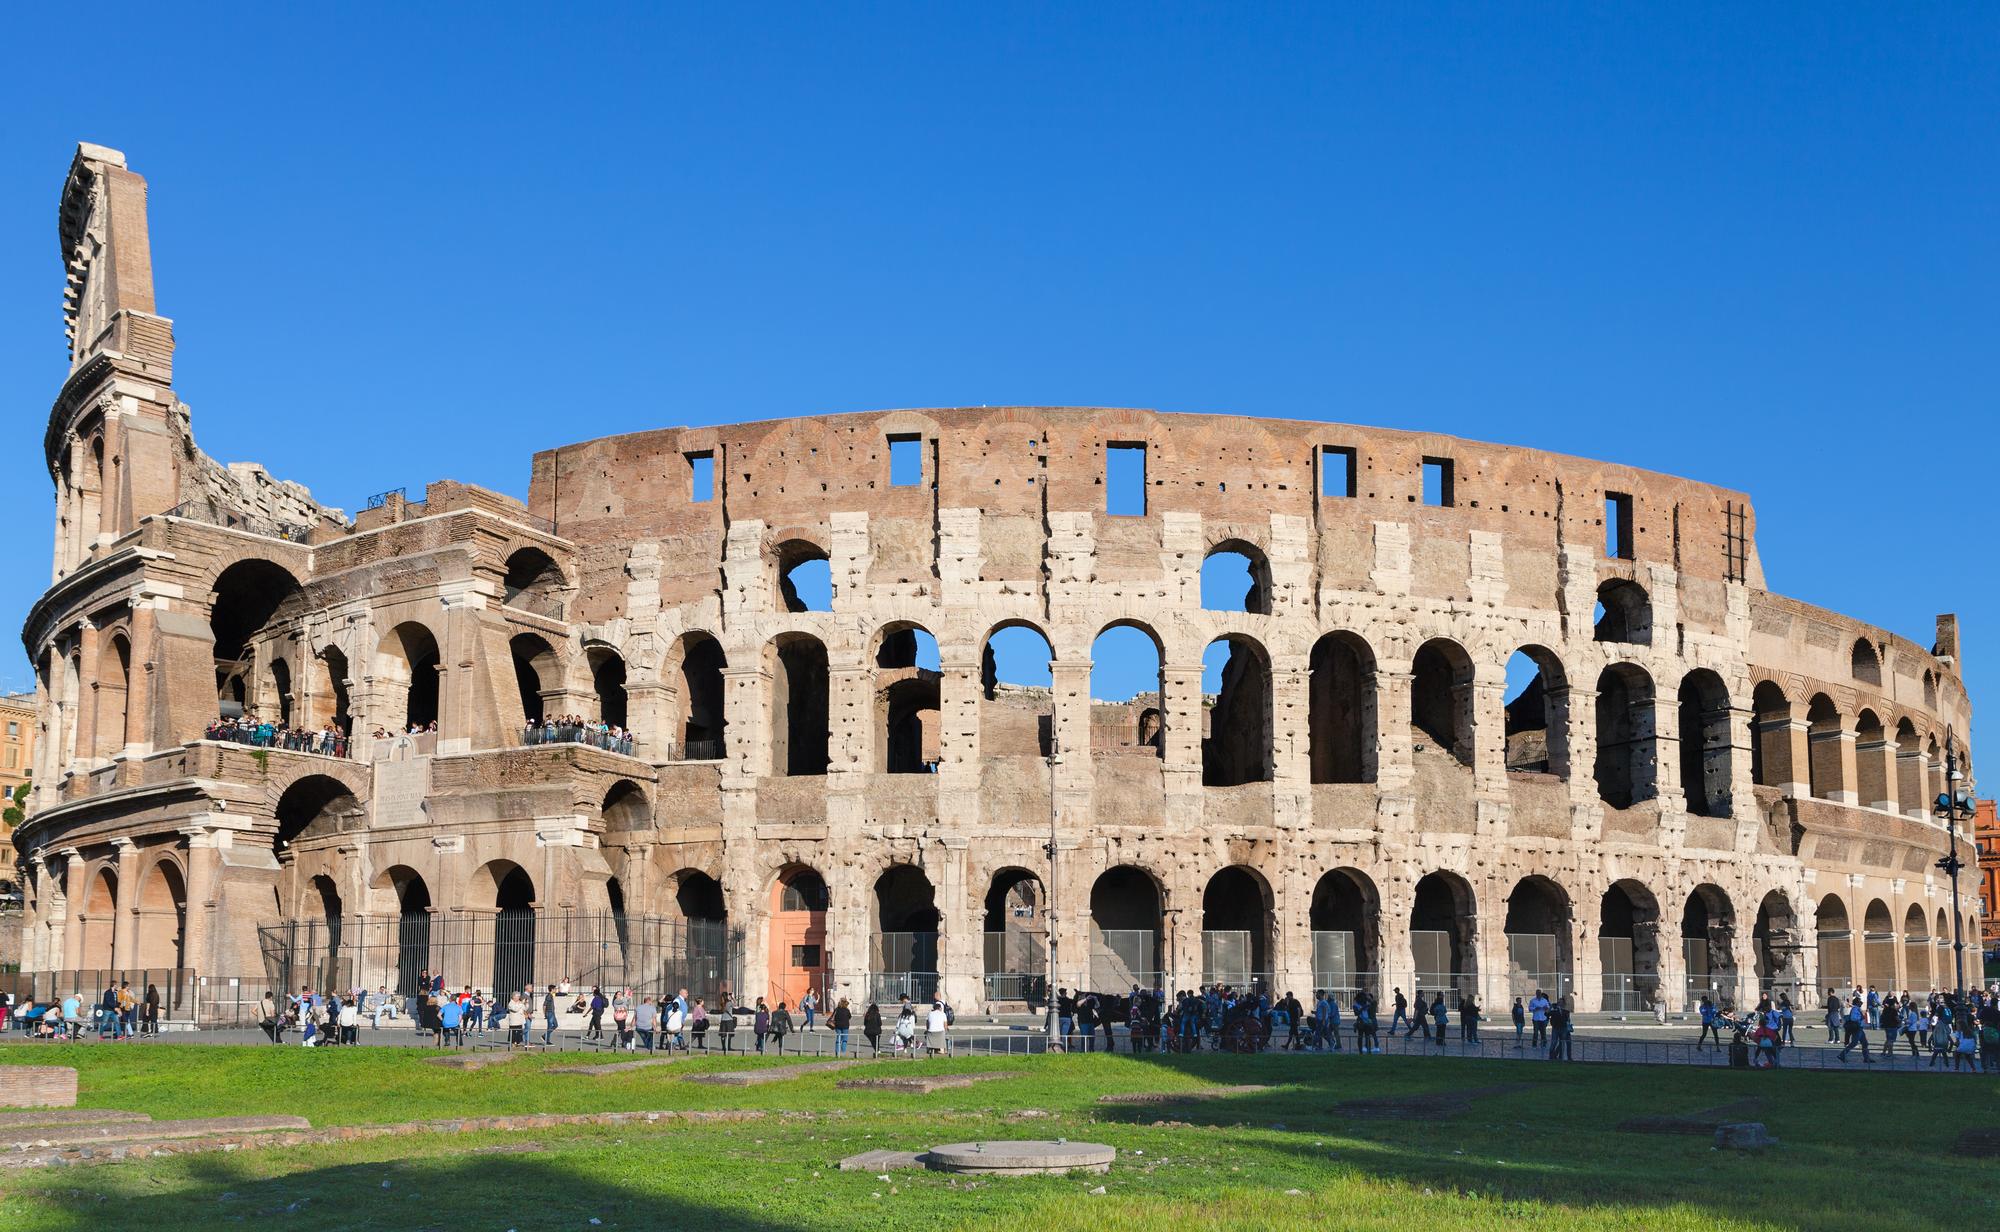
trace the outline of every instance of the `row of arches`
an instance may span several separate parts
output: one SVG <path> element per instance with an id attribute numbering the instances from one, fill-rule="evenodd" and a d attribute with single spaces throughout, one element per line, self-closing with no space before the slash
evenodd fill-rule
<path id="1" fill-rule="evenodd" d="M 1938 735 L 1921 731 L 1908 716 L 1899 717 L 1891 729 L 1873 707 L 1863 706 L 1850 718 L 1826 692 L 1812 693 L 1801 707 L 1777 682 L 1765 680 L 1753 688 L 1751 757 L 1754 782 L 1813 797 L 1920 816 L 1927 815 L 1932 801 L 1946 791 L 1946 770 Z M 1970 753 L 1956 748 L 1960 771 L 1971 778 Z"/>

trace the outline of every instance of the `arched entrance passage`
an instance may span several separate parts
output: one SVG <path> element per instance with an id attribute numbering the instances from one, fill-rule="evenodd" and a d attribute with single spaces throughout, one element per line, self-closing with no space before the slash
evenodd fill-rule
<path id="1" fill-rule="evenodd" d="M 1726 893 L 1712 884 L 1702 884 L 1691 892 L 1684 906 L 1681 931 L 1684 969 L 1683 1005 L 1686 1009 L 1696 1007 L 1703 996 L 1711 997 L 1718 1006 L 1733 1006 L 1735 995 L 1735 968 L 1733 950 L 1735 923 L 1733 907 Z"/>
<path id="2" fill-rule="evenodd" d="M 611 647 L 599 645 L 589 648 L 586 658 L 591 671 L 594 691 L 598 700 L 598 716 L 603 723 L 622 728 L 628 725 L 628 697 L 626 689 L 627 669 L 623 657 Z"/>
<path id="3" fill-rule="evenodd" d="M 553 695 L 560 695 L 563 685 L 560 661 L 554 649 L 546 639 L 536 634 L 524 633 L 513 636 L 510 643 L 519 697 L 525 720 L 532 724 L 549 718 L 547 702 Z"/>
<path id="4" fill-rule="evenodd" d="M 709 997 L 712 1004 L 725 986 L 735 989 L 741 981 L 734 978 L 729 959 L 729 930 L 723 886 L 716 878 L 696 869 L 680 869 L 670 879 L 674 915 L 681 935 L 671 939 L 667 949 L 669 960 L 666 983 L 669 993 L 685 986 L 691 995 Z"/>
<path id="5" fill-rule="evenodd" d="M 1091 991 L 1127 993 L 1134 985 L 1150 988 L 1163 984 L 1160 945 L 1163 905 L 1160 889 L 1154 879 L 1141 869 L 1125 864 L 1108 870 L 1095 880 L 1090 895 L 1091 928 L 1088 973 Z"/>
<path id="6" fill-rule="evenodd" d="M 771 920 L 769 961 L 771 1001 L 796 1005 L 809 989 L 824 989 L 830 981 L 829 945 L 826 924 L 828 893 L 824 880 L 812 869 L 796 865 L 781 872 L 772 889 L 773 915 Z"/>
<path id="7" fill-rule="evenodd" d="M 324 955 L 313 973 L 314 987 L 338 989 L 356 987 L 351 964 L 341 953 L 343 907 L 337 885 L 330 876 L 319 874 L 312 878 L 302 898 L 301 913 L 308 932 L 307 952 Z"/>
<path id="8" fill-rule="evenodd" d="M 1041 1003 L 1046 996 L 1046 959 L 1047 927 L 1043 904 L 1043 885 L 1038 877 L 1022 868 L 1003 869 L 993 877 L 984 902 L 983 944 L 985 996 L 988 1002 L 1016 1002 Z"/>
<path id="9" fill-rule="evenodd" d="M 256 698 L 241 690 L 256 678 L 253 648 L 260 634 L 292 614 L 303 602 L 303 590 L 290 572 L 273 562 L 260 559 L 239 560 L 221 571 L 213 584 L 210 625 L 219 698 L 255 709 Z M 277 721 L 275 699 L 269 713 L 257 716 L 272 722 Z"/>
<path id="10" fill-rule="evenodd" d="M 439 722 L 439 709 L 441 657 L 436 638 L 425 625 L 412 621 L 397 625 L 385 635 L 378 656 L 378 676 L 388 683 L 382 692 L 382 724 L 394 733 Z"/>
<path id="11" fill-rule="evenodd" d="M 1461 992 L 1474 988 L 1478 973 L 1475 939 L 1476 923 L 1475 899 L 1470 885 L 1457 874 L 1439 871 L 1424 876 L 1415 887 L 1411 917 L 1411 942 L 1415 990 L 1425 994 L 1443 993 L 1449 1005 L 1456 1005 Z"/>
<path id="12" fill-rule="evenodd" d="M 1642 883 L 1628 879 L 1615 882 L 1604 894 L 1600 905 L 1599 952 L 1602 983 L 1602 1009 L 1610 1011 L 1638 1011 L 1650 1008 L 1662 994 L 1659 977 L 1660 945 L 1660 909 L 1656 898 Z"/>
<path id="13" fill-rule="evenodd" d="M 427 885 L 419 874 L 406 866 L 394 866 L 383 875 L 394 894 L 397 911 L 397 961 L 394 990 L 405 995 L 417 993 L 420 974 L 430 968 L 431 915 L 432 901 Z"/>
<path id="14" fill-rule="evenodd" d="M 1272 903 L 1268 885 L 1257 872 L 1241 865 L 1222 869 L 1210 879 L 1203 893 L 1203 984 L 1223 984 L 1236 989 L 1269 990 L 1271 978 L 1271 943 Z"/>
<path id="15" fill-rule="evenodd" d="M 1315 883 L 1309 918 L 1313 944 L 1313 988 L 1335 994 L 1345 1005 L 1358 991 L 1378 992 L 1380 899 L 1372 880 L 1356 869 L 1344 868 L 1327 872 Z"/>
<path id="16" fill-rule="evenodd" d="M 1905 971 L 1904 990 L 1920 996 L 1937 984 L 1931 964 L 1932 945 L 1924 913 L 1921 907 L 1912 904 L 1906 914 L 1904 924 Z"/>
<path id="17" fill-rule="evenodd" d="M 1230 786 L 1271 780 L 1273 736 L 1270 664 L 1264 649 L 1247 636 L 1230 635 L 1210 643 L 1203 655 L 1207 727 L 1202 742 L 1204 786 Z"/>
<path id="18" fill-rule="evenodd" d="M 1854 984 L 1852 958 L 1852 930 L 1847 908 L 1839 896 L 1829 894 L 1818 903 L 1815 931 L 1819 987 L 1823 993 L 1828 990 L 1841 991 Z"/>
<path id="19" fill-rule="evenodd" d="M 1857 982 L 1865 987 L 1873 987 L 1885 993 L 1896 985 L 1897 938 L 1894 920 L 1886 903 L 1878 898 L 1869 902 L 1864 914 L 1862 970 L 1857 977 Z"/>
<path id="20" fill-rule="evenodd" d="M 185 966 L 184 944 L 186 911 L 185 880 L 178 865 L 170 860 L 161 860 L 143 877 L 138 898 L 137 946 L 136 965 L 148 969 L 179 969 Z"/>
<path id="21" fill-rule="evenodd" d="M 1415 729 L 1418 746 L 1437 746 L 1464 766 L 1471 766 L 1474 754 L 1474 665 L 1463 647 L 1447 639 L 1434 639 L 1421 645 L 1412 661 L 1411 702 L 1411 724 Z"/>
<path id="22" fill-rule="evenodd" d="M 495 861 L 483 870 L 491 879 L 494 908 L 492 991 L 526 989 L 535 983 L 536 936 L 535 891 L 531 878 L 520 866 L 507 861 Z"/>
<path id="23" fill-rule="evenodd" d="M 1803 998 L 1802 969 L 1799 960 L 1803 945 L 1795 914 L 1786 895 L 1773 890 L 1761 900 L 1753 929 L 1754 961 L 1759 993 L 1774 998 L 1781 994 L 1789 996 L 1796 1006 Z"/>
<path id="24" fill-rule="evenodd" d="M 770 734 L 773 774 L 784 776 L 824 776 L 829 764 L 829 719 L 830 675 L 826 648 L 817 638 L 805 633 L 786 633 L 775 638 L 765 650 L 766 666 L 771 675 Z"/>
<path id="25" fill-rule="evenodd" d="M 79 948 L 79 965 L 83 970 L 110 971 L 113 961 L 113 940 L 118 899 L 118 877 L 110 866 L 100 868 L 89 881 L 81 918 L 82 942 Z"/>
<path id="26" fill-rule="evenodd" d="M 875 930 L 871 938 L 871 999 L 891 1002 L 904 995 L 921 1004 L 936 997 L 940 919 L 931 882 L 921 869 L 911 865 L 896 865 L 882 873 L 873 890 L 876 908 Z"/>
<path id="27" fill-rule="evenodd" d="M 1373 783 L 1377 723 L 1374 656 L 1365 642 L 1353 633 L 1338 632 L 1325 635 L 1315 644 L 1309 660 L 1309 709 L 1308 724 L 1310 775 L 1312 783 Z"/>
<path id="28" fill-rule="evenodd" d="M 728 665 L 721 644 L 707 633 L 692 632 L 683 636 L 677 646 L 680 698 L 679 748 L 674 757 L 683 760 L 710 760 L 723 758 L 725 751 L 723 669 Z"/>
<path id="29" fill-rule="evenodd" d="M 1573 955 L 1570 902 L 1567 894 L 1551 879 L 1539 875 L 1522 878 L 1508 896 L 1504 932 L 1508 945 L 1508 996 L 1529 997 L 1538 990 L 1553 1000 L 1568 996 L 1573 990 Z"/>

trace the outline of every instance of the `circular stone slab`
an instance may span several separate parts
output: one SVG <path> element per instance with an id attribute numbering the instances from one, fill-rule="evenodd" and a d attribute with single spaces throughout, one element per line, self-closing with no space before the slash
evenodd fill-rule
<path id="1" fill-rule="evenodd" d="M 923 1160 L 929 1169 L 962 1174 L 995 1175 L 1041 1175 L 1083 1171 L 1102 1173 L 1108 1171 L 1115 1157 L 1115 1148 L 1094 1143 L 1040 1140 L 1016 1140 L 955 1143 L 931 1148 Z"/>

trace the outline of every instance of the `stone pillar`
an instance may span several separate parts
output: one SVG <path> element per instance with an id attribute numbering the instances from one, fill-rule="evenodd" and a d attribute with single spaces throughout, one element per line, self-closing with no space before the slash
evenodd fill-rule
<path id="1" fill-rule="evenodd" d="M 722 669 L 724 720 L 727 738 L 725 775 L 743 781 L 751 781 L 770 774 L 772 757 L 768 699 L 772 682 L 761 655 L 753 656 L 746 666 L 739 656 Z"/>
<path id="2" fill-rule="evenodd" d="M 1392 789 L 1406 790 L 1414 778 L 1414 756 L 1410 722 L 1413 680 L 1409 662 L 1382 660 L 1374 675 L 1376 697 L 1377 737 L 1376 762 L 1377 781 L 1387 795 Z"/>
<path id="3" fill-rule="evenodd" d="M 138 967 L 137 933 L 139 888 L 137 884 L 139 855 L 136 843 L 126 837 L 112 840 L 116 851 L 117 899 L 114 910 L 112 956 L 112 966 L 120 971 Z"/>
<path id="4" fill-rule="evenodd" d="M 1304 655 L 1273 656 L 1271 688 L 1273 739 L 1273 778 L 1277 799 L 1281 802 L 1292 796 L 1306 796 L 1310 794 L 1309 661 Z"/>
<path id="5" fill-rule="evenodd" d="M 80 967 L 83 938 L 79 918 L 88 893 L 82 883 L 84 864 L 80 851 L 75 848 L 66 848 L 59 853 L 64 861 L 65 925 L 61 931 L 61 971 L 73 972 Z"/>
<path id="6" fill-rule="evenodd" d="M 97 709 L 100 636 L 95 624 L 87 620 L 82 622 L 80 639 L 81 657 L 79 672 L 80 705 L 77 707 L 74 758 L 87 767 L 97 764 Z"/>
<path id="7" fill-rule="evenodd" d="M 1310 913 L 1314 879 L 1306 868 L 1290 867 L 1272 885 L 1274 900 L 1275 952 L 1273 958 L 1274 998 L 1290 990 L 1307 1002 L 1310 998 L 1309 989 L 1314 985 L 1313 942 Z"/>
<path id="8" fill-rule="evenodd" d="M 1170 768 L 1192 768 L 1199 770 L 1202 764 L 1202 747 L 1204 716 L 1202 701 L 1202 665 L 1198 661 L 1192 665 L 1175 664 L 1163 667 L 1162 676 L 1165 697 L 1161 700 L 1165 727 L 1164 762 Z"/>
<path id="9" fill-rule="evenodd" d="M 983 908 L 967 883 L 967 839 L 960 838 L 932 847 L 925 863 L 927 875 L 933 882 L 936 903 L 940 904 L 939 981 L 941 996 L 956 1008 L 983 1005 Z"/>
<path id="10" fill-rule="evenodd" d="M 218 856 L 215 837 L 205 825 L 197 824 L 179 831 L 185 842 L 187 871 L 185 931 L 183 948 L 185 964 L 197 973 L 211 969 L 210 939 L 213 935 L 212 915 Z M 357 900 L 357 907 L 365 907 L 365 902 Z"/>
<path id="11" fill-rule="evenodd" d="M 131 662 L 127 696 L 126 741 L 121 750 L 126 756 L 141 757 L 153 751 L 151 734 L 155 728 L 151 712 L 156 704 L 157 665 L 153 651 L 155 611 L 151 603 L 141 602 L 133 609 L 130 645 Z"/>
<path id="12" fill-rule="evenodd" d="M 664 682 L 634 683 L 627 681 L 627 727 L 635 734 L 634 749 L 637 756 L 650 760 L 662 760 L 667 757 L 670 746 L 679 743 L 680 732 L 672 730 L 671 722 L 678 705 L 678 689 Z"/>
<path id="13" fill-rule="evenodd" d="M 843 654 L 842 659 L 829 659 L 829 776 L 875 772 L 877 761 L 874 684 L 875 670 L 871 664 Z M 761 734 L 768 746 L 769 734 Z M 834 789 L 835 781 L 829 781 L 829 790 Z"/>
<path id="14" fill-rule="evenodd" d="M 1505 703 L 1506 665 L 1480 662 L 1474 665 L 1471 705 L 1472 713 L 1473 769 L 1475 794 L 1490 799 L 1507 799 L 1508 793 L 1505 771 Z"/>

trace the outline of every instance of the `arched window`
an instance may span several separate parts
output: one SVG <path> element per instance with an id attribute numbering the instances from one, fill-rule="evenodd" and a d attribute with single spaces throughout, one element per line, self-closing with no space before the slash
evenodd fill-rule
<path id="1" fill-rule="evenodd" d="M 1208 726 L 1202 742 L 1204 786 L 1227 786 L 1271 780 L 1273 740 L 1270 666 L 1261 646 L 1245 636 L 1232 635 L 1213 641 L 1204 653 L 1203 693 Z"/>
<path id="2" fill-rule="evenodd" d="M 385 699 L 387 706 L 381 720 L 392 734 L 407 727 L 421 727 L 441 720 L 439 706 L 441 657 L 436 639 L 427 627 L 417 622 L 404 622 L 391 629 L 384 637 L 377 657 L 379 678 L 399 683 L 404 687 L 388 689 Z M 404 704 L 399 714 L 394 704 L 399 700 Z"/>
<path id="3" fill-rule="evenodd" d="M 1649 597 L 1643 587 L 1630 580 L 1613 578 L 1600 584 L 1597 594 L 1596 617 L 1593 635 L 1596 641 L 1650 645 L 1652 640 L 1652 615 Z"/>
<path id="4" fill-rule="evenodd" d="M 555 560 L 539 548 L 527 547 L 516 551 L 507 558 L 503 584 L 503 600 L 506 605 L 557 619 L 563 619 L 561 593 L 568 584 Z"/>
<path id="5" fill-rule="evenodd" d="M 727 665 L 721 644 L 707 633 L 691 632 L 681 638 L 674 649 L 678 663 L 680 720 L 679 725 L 680 744 L 674 753 L 683 760 L 713 760 L 723 758 L 725 751 L 725 720 L 723 670 Z"/>
<path id="6" fill-rule="evenodd" d="M 1474 754 L 1473 719 L 1473 663 L 1463 648 L 1448 639 L 1433 639 L 1421 645 L 1412 661 L 1411 718 L 1420 752 L 1426 743 L 1439 748 L 1465 766 L 1472 765 Z"/>
<path id="7" fill-rule="evenodd" d="M 1271 577 L 1268 561 L 1258 548 L 1241 540 L 1228 540 L 1211 549 L 1204 559 L 1200 573 L 1200 599 L 1202 609 L 1212 611 L 1268 614 L 1271 610 Z"/>
<path id="8" fill-rule="evenodd" d="M 1377 722 L 1374 657 L 1366 642 L 1352 633 L 1339 632 L 1326 635 L 1315 644 L 1310 658 L 1308 731 L 1311 782 L 1316 783 L 1365 783 L 1375 781 Z"/>
<path id="9" fill-rule="evenodd" d="M 1824 694 L 1815 694 L 1810 700 L 1807 713 L 1809 750 L 1809 791 L 1812 796 L 1820 799 L 1837 800 L 1843 798 L 1847 790 L 1842 757 L 1843 717 L 1830 698 Z"/>
<path id="10" fill-rule="evenodd" d="M 587 660 L 592 674 L 593 688 L 598 700 L 599 719 L 604 723 L 621 728 L 628 726 L 628 701 L 626 689 L 627 668 L 622 656 L 612 647 L 597 645 L 587 651 Z"/>
<path id="11" fill-rule="evenodd" d="M 1630 663 L 1611 664 L 1599 675 L 1596 706 L 1597 750 L 1594 774 L 1600 798 L 1615 808 L 1625 808 L 1656 797 L 1657 750 L 1654 685 L 1650 677 L 1642 668 Z"/>
<path id="12" fill-rule="evenodd" d="M 1540 646 L 1528 646 L 1514 652 L 1508 662 L 1505 701 L 1505 763 L 1507 770 L 1528 773 L 1547 773 L 1566 780 L 1571 772 L 1569 742 L 1569 686 L 1560 660 L 1552 651 Z"/>
<path id="13" fill-rule="evenodd" d="M 1678 693 L 1679 765 L 1680 783 L 1688 812 L 1697 816 L 1724 817 L 1730 815 L 1732 760 L 1729 699 L 1727 689 L 1719 675 L 1707 669 L 1695 669 L 1684 676 Z"/>
<path id="14" fill-rule="evenodd" d="M 1054 748 L 1054 717 L 1052 675 L 1053 648 L 1039 630 L 1027 624 L 1009 624 L 992 631 L 981 652 L 980 750 L 983 757 L 1021 756 L 1048 757 Z"/>
<path id="15" fill-rule="evenodd" d="M 779 545 L 774 554 L 781 609 L 789 612 L 832 611 L 832 580 L 828 553 L 818 545 L 805 540 L 790 540 Z"/>
<path id="16" fill-rule="evenodd" d="M 935 638 L 921 627 L 905 622 L 888 626 L 879 637 L 876 659 L 876 708 L 878 743 L 878 770 L 889 773 L 933 773 L 941 756 L 940 658 Z"/>
<path id="17" fill-rule="evenodd" d="M 1135 624 L 1121 623 L 1104 628 L 1092 642 L 1090 686 L 1093 750 L 1103 744 L 1105 751 L 1144 749 L 1156 757 L 1164 755 L 1163 651 L 1155 634 Z"/>
<path id="18" fill-rule="evenodd" d="M 1882 680 L 1880 661 L 1876 649 L 1867 639 L 1857 639 L 1853 646 L 1851 654 L 1851 671 L 1854 678 L 1858 681 L 1880 687 Z"/>
<path id="19" fill-rule="evenodd" d="M 546 639 L 537 634 L 523 633 L 514 636 L 510 642 L 521 706 L 526 720 L 531 723 L 557 717 L 547 713 L 547 703 L 552 694 L 561 694 L 563 685 L 561 665 L 554 649 Z"/>
<path id="20" fill-rule="evenodd" d="M 772 774 L 782 776 L 820 776 L 826 774 L 829 763 L 829 660 L 823 642 L 805 633 L 785 633 L 774 639 L 765 652 L 772 683 L 771 720 Z"/>
<path id="21" fill-rule="evenodd" d="M 1792 720 L 1791 703 L 1779 686 L 1770 680 L 1758 683 L 1753 692 L 1752 769 L 1753 780 L 1757 785 L 1784 788 L 1796 781 L 1792 756 L 1791 727 Z"/>
<path id="22" fill-rule="evenodd" d="M 1857 802 L 1865 807 L 1893 810 L 1897 806 L 1892 794 L 1894 780 L 1891 750 L 1883 723 L 1873 710 L 1863 708 L 1857 716 L 1855 749 Z"/>

